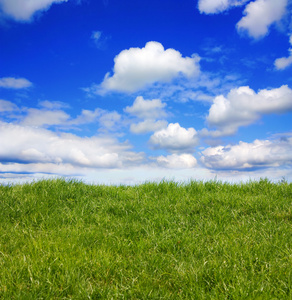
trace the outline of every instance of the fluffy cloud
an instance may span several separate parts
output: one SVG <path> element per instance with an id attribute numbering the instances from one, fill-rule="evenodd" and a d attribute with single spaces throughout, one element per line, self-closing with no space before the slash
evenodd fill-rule
<path id="1" fill-rule="evenodd" d="M 292 65 L 292 48 L 289 49 L 290 55 L 288 57 L 284 57 L 276 59 L 274 64 L 277 70 L 281 70 L 285 69 L 291 65 Z M 292 33 L 290 36 L 290 44 L 292 47 Z"/>
<path id="2" fill-rule="evenodd" d="M 200 13 L 211 14 L 215 14 L 223 12 L 233 7 L 240 6 L 245 4 L 249 2 L 246 6 L 244 11 L 244 15 L 241 19 L 237 24 L 237 30 L 240 32 L 247 32 L 250 37 L 257 39 L 265 36 L 268 32 L 270 26 L 275 23 L 280 21 L 283 17 L 287 11 L 288 0 L 257 0 L 253 1 L 245 0 L 199 0 L 198 4 L 198 8 Z M 284 59 L 278 63 L 283 64 L 288 63 Z"/>
<path id="3" fill-rule="evenodd" d="M 114 129 L 121 119 L 121 115 L 115 111 L 109 111 L 98 108 L 94 109 L 96 110 L 82 110 L 81 114 L 74 119 L 67 123 L 69 125 L 78 125 L 92 123 L 97 121 L 102 128 L 102 130 L 110 130 Z"/>
<path id="4" fill-rule="evenodd" d="M 292 137 L 273 141 L 271 140 L 256 140 L 251 143 L 239 142 L 239 145 L 231 145 L 208 148 L 202 152 L 203 155 L 200 160 L 209 168 L 218 169 L 236 169 L 241 170 L 254 168 L 275 167 L 283 166 L 292 164 Z"/>
<path id="5" fill-rule="evenodd" d="M 121 115 L 115 111 L 111 112 L 103 111 L 103 112 L 100 117 L 99 120 L 100 125 L 105 129 L 114 129 L 118 122 L 120 122 L 121 118 Z"/>
<path id="6" fill-rule="evenodd" d="M 69 125 L 78 125 L 90 123 L 95 122 L 99 122 L 102 127 L 110 128 L 114 127 L 115 124 L 120 121 L 121 117 L 122 116 L 115 111 L 109 112 L 109 111 L 98 108 L 94 109 L 96 110 L 82 110 L 81 114 L 76 117 L 76 118 L 71 120 L 68 124 Z"/>
<path id="7" fill-rule="evenodd" d="M 9 16 L 17 21 L 29 21 L 35 13 L 39 11 L 43 11 L 49 9 L 52 4 L 55 3 L 60 3 L 69 1 L 67 0 L 0 0 L 0 7 L 4 14 L 5 14 Z"/>
<path id="8" fill-rule="evenodd" d="M 131 124 L 130 129 L 131 132 L 137 134 L 144 134 L 144 133 L 157 131 L 167 126 L 168 122 L 164 120 L 157 120 L 158 118 L 162 118 L 168 116 L 164 109 L 167 105 L 164 103 L 162 103 L 160 99 L 146 100 L 140 96 L 135 99 L 135 100 L 132 106 L 127 106 L 124 111 L 140 119 L 144 119 L 143 121 L 136 123 Z"/>
<path id="9" fill-rule="evenodd" d="M 151 136 L 149 141 L 153 148 L 158 149 L 165 149 L 170 152 L 188 152 L 193 151 L 194 146 L 196 146 L 198 142 L 197 132 L 194 128 L 190 128 L 186 129 L 182 127 L 177 123 L 170 123 L 166 129 L 163 129 L 156 132 Z"/>
<path id="10" fill-rule="evenodd" d="M 276 59 L 275 62 L 275 66 L 277 70 L 281 70 L 285 69 L 291 65 L 292 65 L 292 49 L 289 49 L 290 55 L 288 57 L 284 57 Z"/>
<path id="11" fill-rule="evenodd" d="M 111 77 L 109 73 L 107 73 L 101 85 L 101 89 L 106 90 L 112 90 L 124 92 L 133 92 L 143 88 L 147 85 L 162 81 L 163 82 L 168 82 L 181 74 L 188 77 L 194 76 L 199 73 L 198 56 L 194 55 L 191 57 L 182 57 L 181 53 L 173 49 L 169 49 L 165 50 L 161 43 L 151 41 L 147 43 L 144 48 L 131 48 L 127 50 L 124 50 L 115 57 L 114 73 Z"/>
<path id="12" fill-rule="evenodd" d="M 193 168 L 197 165 L 197 161 L 195 157 L 189 154 L 180 154 L 182 155 L 175 154 L 171 154 L 173 155 L 164 156 L 160 156 L 156 158 L 157 164 L 162 167 L 173 169 L 184 169 Z"/>
<path id="13" fill-rule="evenodd" d="M 270 26 L 274 23 L 280 21 L 286 11 L 288 0 L 257 0 L 249 3 L 246 7 L 244 11 L 245 16 L 237 23 L 237 29 L 240 31 L 247 31 L 250 36 L 254 38 L 260 38 L 266 35 Z"/>
<path id="14" fill-rule="evenodd" d="M 12 165 L 16 163 L 29 165 L 32 164 L 56 164 L 56 169 L 58 169 L 57 165 L 62 164 L 68 164 L 73 167 L 100 168 L 112 168 L 123 167 L 142 162 L 144 158 L 143 153 L 136 153 L 129 151 L 130 147 L 127 143 L 120 143 L 115 139 L 103 136 L 85 137 L 79 137 L 75 135 L 63 133 L 59 135 L 46 129 L 36 128 L 16 125 L 0 122 L 0 138 L 1 142 L 0 155 L 0 161 L 4 162 L 8 165 Z"/>
<path id="15" fill-rule="evenodd" d="M 148 119 L 141 122 L 131 124 L 130 129 L 131 132 L 137 134 L 142 134 L 150 132 L 158 131 L 162 129 L 167 127 L 168 123 L 168 122 L 164 120 L 160 120 L 156 121 L 151 119 Z"/>
<path id="16" fill-rule="evenodd" d="M 231 90 L 226 98 L 222 95 L 215 98 L 207 116 L 207 122 L 212 127 L 217 127 L 219 131 L 214 132 L 213 136 L 227 135 L 235 133 L 239 127 L 248 125 L 259 119 L 262 114 L 281 113 L 292 111 L 292 91 L 288 86 L 284 85 L 279 88 L 268 90 L 261 90 L 257 93 L 248 87 L 246 86 Z M 207 136 L 207 132 L 204 132 Z"/>
<path id="17" fill-rule="evenodd" d="M 140 96 L 135 99 L 135 100 L 132 106 L 128 106 L 123 110 L 126 112 L 135 116 L 139 118 L 148 118 L 153 119 L 164 117 L 166 116 L 164 109 L 167 105 L 164 103 L 162 103 L 160 99 L 146 100 L 141 96 Z"/>
<path id="18" fill-rule="evenodd" d="M 237 6 L 243 5 L 244 3 L 248 1 L 249 0 L 199 0 L 198 5 L 198 6 L 200 13 L 211 14 L 221 13 L 222 12 L 232 7 Z"/>
<path id="19" fill-rule="evenodd" d="M 29 80 L 28 80 L 24 78 L 2 77 L 4 78 L 0 78 L 0 87 L 4 88 L 15 89 L 20 89 L 27 88 L 33 85 L 32 84 Z"/>

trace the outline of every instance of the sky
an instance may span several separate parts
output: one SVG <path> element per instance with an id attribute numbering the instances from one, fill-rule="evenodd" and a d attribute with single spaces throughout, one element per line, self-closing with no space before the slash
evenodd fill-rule
<path id="1" fill-rule="evenodd" d="M 0 183 L 22 182 L 61 176 L 98 184 L 137 184 L 149 181 L 172 180 L 184 183 L 191 180 L 214 180 L 238 182 L 267 178 L 272 181 L 292 181 L 292 0 L 74 0 L 0 0 Z"/>

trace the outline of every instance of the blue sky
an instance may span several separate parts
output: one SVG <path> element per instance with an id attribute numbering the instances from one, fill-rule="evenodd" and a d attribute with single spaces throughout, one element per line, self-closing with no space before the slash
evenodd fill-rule
<path id="1" fill-rule="evenodd" d="M 0 0 L 0 182 L 18 182 L 54 176 L 76 177 L 87 182 L 114 184 L 131 184 L 163 179 L 180 181 L 217 179 L 234 182 L 267 177 L 271 180 L 292 179 L 292 0 L 140 0 Z"/>

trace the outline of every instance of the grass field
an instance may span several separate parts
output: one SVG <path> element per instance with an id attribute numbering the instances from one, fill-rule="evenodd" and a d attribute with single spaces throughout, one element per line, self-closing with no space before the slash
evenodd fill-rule
<path id="1" fill-rule="evenodd" d="M 292 185 L 285 182 L 273 183 L 266 180 L 241 184 L 230 184 L 213 181 L 180 184 L 173 182 L 147 183 L 135 186 L 109 186 L 87 185 L 79 181 L 55 179 L 36 182 L 22 185 L 0 186 L 0 299 L 292 299 Z"/>

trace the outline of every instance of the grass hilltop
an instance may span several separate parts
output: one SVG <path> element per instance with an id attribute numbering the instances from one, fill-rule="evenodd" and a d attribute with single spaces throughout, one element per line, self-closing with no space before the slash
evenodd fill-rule
<path id="1" fill-rule="evenodd" d="M 134 186 L 110 186 L 88 185 L 78 181 L 57 179 L 36 182 L 22 185 L 0 186 L 0 299 L 292 299 L 292 183 L 274 183 L 264 180 L 242 184 L 230 184 L 213 181 L 181 184 L 173 182 L 150 183 Z"/>

